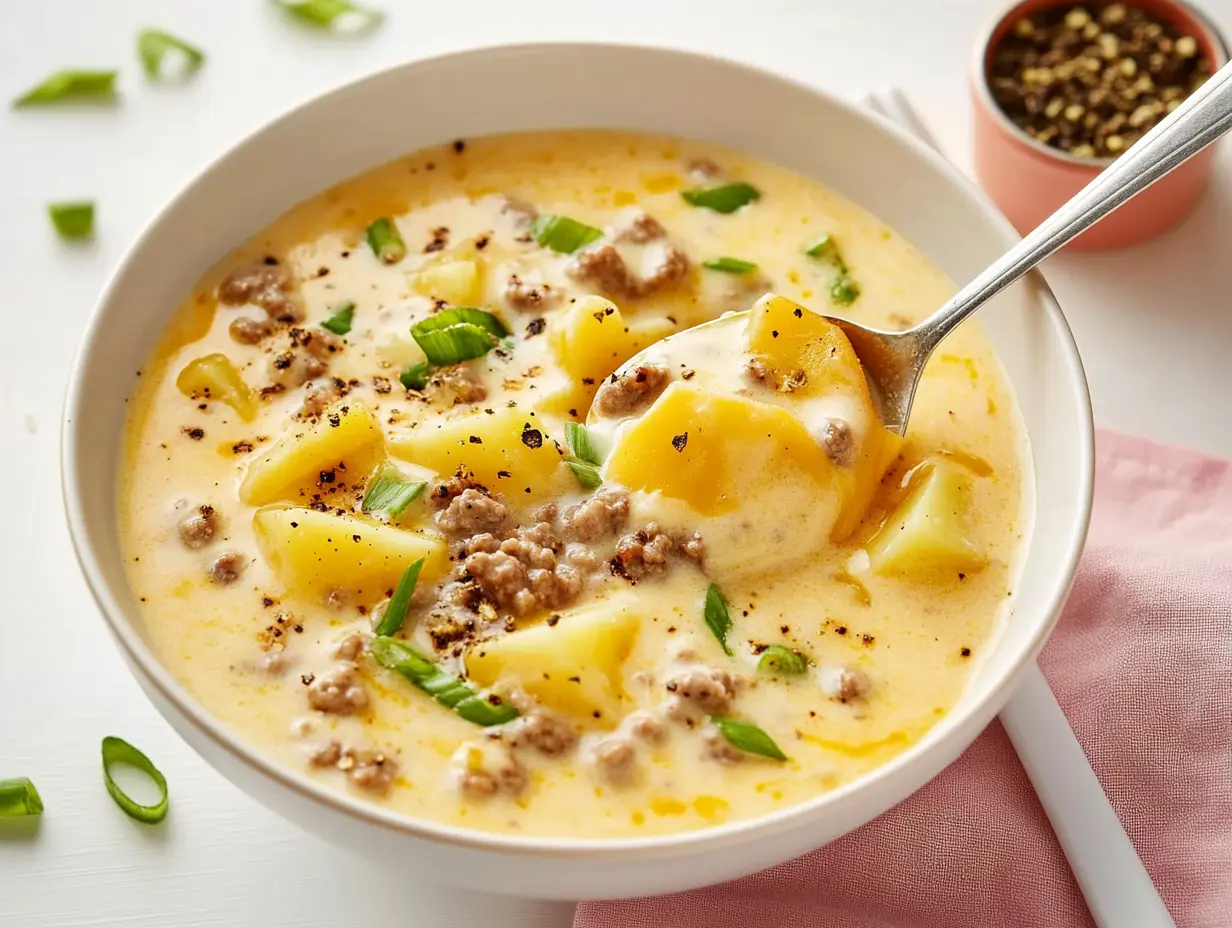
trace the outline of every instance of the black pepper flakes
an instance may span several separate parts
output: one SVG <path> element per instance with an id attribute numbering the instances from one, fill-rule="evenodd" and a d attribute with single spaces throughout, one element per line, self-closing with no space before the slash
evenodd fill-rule
<path id="1" fill-rule="evenodd" d="M 195 441 L 200 441 L 205 437 L 205 433 L 203 429 L 199 427 L 185 427 L 181 430 L 186 436 Z"/>
<path id="2" fill-rule="evenodd" d="M 678 452 L 683 452 L 687 444 L 688 438 L 688 432 L 686 432 L 675 436 L 672 438 L 671 443 L 674 449 Z"/>
<path id="3" fill-rule="evenodd" d="M 529 338 L 542 334 L 546 328 L 546 322 L 544 318 L 539 317 L 530 321 L 526 327 L 526 337 Z"/>
<path id="4" fill-rule="evenodd" d="M 541 448 L 543 444 L 543 436 L 541 431 L 532 427 L 529 423 L 526 423 L 521 434 L 521 439 L 524 445 L 533 450 Z"/>
<path id="5" fill-rule="evenodd" d="M 966 658 L 970 657 L 972 652 L 970 647 L 964 647 L 960 651 L 961 657 Z"/>

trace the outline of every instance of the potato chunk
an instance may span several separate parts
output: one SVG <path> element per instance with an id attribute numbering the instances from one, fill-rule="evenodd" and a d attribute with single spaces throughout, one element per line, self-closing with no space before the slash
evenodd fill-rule
<path id="1" fill-rule="evenodd" d="M 279 580 L 294 594 L 305 590 L 319 595 L 335 590 L 351 591 L 366 601 L 378 601 L 396 586 L 405 568 L 420 558 L 426 559 L 420 574 L 420 583 L 440 575 L 448 566 L 446 543 L 438 536 L 413 532 L 374 522 L 298 507 L 272 506 L 256 511 L 253 523 L 259 549 Z"/>
<path id="2" fill-rule="evenodd" d="M 328 409 L 316 422 L 301 427 L 294 426 L 259 457 L 251 462 L 239 490 L 240 498 L 247 504 L 260 505 L 295 496 L 298 488 L 315 483 L 322 470 L 329 470 L 341 463 L 357 478 L 369 471 L 382 452 L 383 434 L 377 419 L 368 407 L 353 400 L 346 400 Z"/>
<path id="3" fill-rule="evenodd" d="M 561 454 L 553 440 L 545 434 L 543 424 L 537 416 L 517 408 L 501 407 L 489 414 L 484 410 L 423 425 L 390 438 L 390 449 L 395 455 L 447 477 L 461 469 L 473 474 L 477 481 L 516 500 L 539 499 L 561 487 L 563 467 Z"/>
<path id="4" fill-rule="evenodd" d="M 177 377 L 176 384 L 181 393 L 193 399 L 204 399 L 221 401 L 231 407 L 245 421 L 251 421 L 257 412 L 257 402 L 252 390 L 248 386 L 231 360 L 224 354 L 214 353 L 196 359 L 187 364 Z"/>
<path id="5" fill-rule="evenodd" d="M 409 276 L 411 287 L 419 293 L 430 298 L 442 300 L 453 306 L 477 306 L 483 299 L 483 276 L 480 264 L 472 260 L 450 260 L 446 259 L 427 263 Z"/>
<path id="6" fill-rule="evenodd" d="M 974 572 L 987 565 L 988 558 L 972 539 L 970 520 L 972 483 L 970 474 L 961 466 L 945 460 L 936 460 L 925 465 L 926 471 L 918 484 L 895 510 L 870 542 L 867 549 L 872 568 L 878 573 L 887 574 L 943 569 Z"/>
<path id="7" fill-rule="evenodd" d="M 570 715 L 615 725 L 619 719 L 622 694 L 622 665 L 632 650 L 642 622 L 630 599 L 621 597 L 562 614 L 555 626 L 544 623 L 476 644 L 466 655 L 467 676 L 482 686 L 493 686 L 499 679 L 511 682 L 539 700 L 545 706 Z"/>

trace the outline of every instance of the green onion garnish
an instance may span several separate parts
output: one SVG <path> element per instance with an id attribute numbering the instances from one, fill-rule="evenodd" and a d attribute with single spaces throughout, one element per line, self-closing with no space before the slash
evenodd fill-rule
<path id="1" fill-rule="evenodd" d="M 721 645 L 725 653 L 730 656 L 733 652 L 727 641 L 727 635 L 733 626 L 728 606 L 717 585 L 711 584 L 707 590 L 704 608 L 704 621 Z"/>
<path id="2" fill-rule="evenodd" d="M 399 631 L 404 623 L 411 599 L 414 593 L 425 558 L 420 558 L 405 569 L 394 592 L 374 629 L 375 634 L 379 636 L 390 636 Z"/>
<path id="3" fill-rule="evenodd" d="M 139 33 L 137 41 L 138 55 L 147 76 L 152 80 L 159 80 L 163 73 L 163 65 L 169 52 L 173 61 L 179 56 L 182 60 L 183 64 L 181 73 L 185 76 L 191 75 L 205 63 L 205 54 L 198 48 L 178 38 L 160 30 L 147 29 Z"/>
<path id="4" fill-rule="evenodd" d="M 466 307 L 454 307 L 422 320 L 411 327 L 411 335 L 423 351 L 430 363 L 436 365 L 448 365 L 483 356 L 496 345 L 496 340 L 510 334 L 498 317 L 481 309 Z"/>
<path id="5" fill-rule="evenodd" d="M 758 670 L 771 673 L 779 673 L 787 675 L 796 675 L 804 673 L 807 669 L 807 662 L 802 655 L 781 645 L 771 645 L 763 651 L 758 664 Z"/>
<path id="6" fill-rule="evenodd" d="M 108 736 L 102 740 L 103 773 L 107 790 L 118 806 L 130 817 L 146 824 L 154 824 L 163 820 L 168 812 L 169 797 L 166 779 L 143 752 L 118 737 Z M 114 781 L 111 774 L 111 767 L 116 764 L 125 764 L 145 773 L 158 787 L 160 798 L 156 804 L 148 806 L 139 804 L 130 798 Z"/>
<path id="7" fill-rule="evenodd" d="M 401 515 L 409 505 L 423 493 L 426 487 L 426 482 L 409 480 L 394 465 L 386 464 L 376 474 L 369 483 L 361 504 L 361 510 L 365 513 L 382 513 L 391 519 L 395 519 Z"/>
<path id="8" fill-rule="evenodd" d="M 757 269 L 757 264 L 740 259 L 729 257 L 721 257 L 716 259 L 703 262 L 703 267 L 725 273 L 739 275 L 748 273 Z"/>
<path id="9" fill-rule="evenodd" d="M 787 758 L 768 734 L 751 722 L 726 717 L 712 716 L 710 720 L 725 740 L 741 751 L 766 757 L 785 762 Z"/>
<path id="10" fill-rule="evenodd" d="M 48 210 L 50 218 L 57 232 L 62 238 L 74 240 L 88 238 L 93 235 L 95 206 L 92 201 L 49 203 Z"/>
<path id="11" fill-rule="evenodd" d="M 421 361 L 411 366 L 402 372 L 399 377 L 400 381 L 407 389 L 422 390 L 427 384 L 430 368 L 430 364 L 426 361 Z"/>
<path id="12" fill-rule="evenodd" d="M 830 294 L 833 302 L 840 305 L 847 306 L 854 302 L 860 294 L 860 289 L 857 283 L 845 274 L 837 280 L 830 288 Z"/>
<path id="13" fill-rule="evenodd" d="M 376 637 L 369 643 L 369 652 L 379 665 L 399 673 L 409 681 L 466 720 L 484 727 L 506 723 L 517 717 L 518 713 L 511 705 L 495 696 L 482 696 L 457 677 L 442 670 L 427 657 L 414 649 L 389 637 Z"/>
<path id="14" fill-rule="evenodd" d="M 845 270 L 846 266 L 833 236 L 827 233 L 821 236 L 805 248 L 806 255 L 813 258 L 832 261 L 841 270 Z"/>
<path id="15" fill-rule="evenodd" d="M 603 233 L 598 229 L 564 216 L 549 214 L 539 215 L 531 227 L 531 234 L 539 244 L 559 253 L 570 254 L 601 237 Z"/>
<path id="16" fill-rule="evenodd" d="M 406 246 L 396 227 L 390 219 L 382 217 L 374 221 L 366 230 L 366 239 L 376 257 L 384 264 L 393 264 L 402 260 L 407 255 Z"/>
<path id="17" fill-rule="evenodd" d="M 602 477 L 597 466 L 583 461 L 573 460 L 566 460 L 565 464 L 574 474 L 580 486 L 587 489 L 594 489 L 602 485 Z"/>
<path id="18" fill-rule="evenodd" d="M 318 28 L 350 32 L 360 32 L 370 30 L 380 23 L 384 16 L 381 12 L 360 6 L 345 0 L 275 0 L 276 4 L 293 16 L 305 23 Z"/>
<path id="19" fill-rule="evenodd" d="M 682 191 L 682 196 L 689 204 L 724 214 L 730 214 L 744 206 L 759 199 L 761 195 L 756 188 L 746 183 L 734 183 L 718 187 Z"/>
<path id="20" fill-rule="evenodd" d="M 580 461 L 596 466 L 603 464 L 603 457 L 595 446 L 593 439 L 588 429 L 582 424 L 570 421 L 565 426 L 567 445 L 573 456 Z"/>
<path id="21" fill-rule="evenodd" d="M 54 74 L 13 102 L 14 108 L 60 102 L 86 101 L 97 102 L 110 102 L 115 100 L 115 82 L 119 72 L 115 70 L 98 71 L 84 70 L 64 70 Z"/>
<path id="22" fill-rule="evenodd" d="M 44 809 L 41 797 L 30 778 L 22 777 L 0 781 L 0 818 L 40 815 Z"/>
<path id="23" fill-rule="evenodd" d="M 347 302 L 336 307 L 329 318 L 321 323 L 321 327 L 340 336 L 348 334 L 351 329 L 355 307 L 354 302 Z"/>

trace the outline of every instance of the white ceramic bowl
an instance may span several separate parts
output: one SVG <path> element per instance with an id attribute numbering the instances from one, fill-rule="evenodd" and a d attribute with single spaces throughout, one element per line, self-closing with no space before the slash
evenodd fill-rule
<path id="1" fill-rule="evenodd" d="M 338 845 L 401 863 L 405 872 L 508 894 L 544 898 L 615 898 L 685 889 L 747 874 L 824 844 L 889 809 L 952 762 L 995 715 L 1054 624 L 1072 579 L 1088 523 L 1092 489 L 1093 440 L 1089 400 L 1075 344 L 1059 309 L 1040 281 L 1024 281 L 980 314 L 1017 392 L 1034 459 L 1035 517 L 1012 613 L 960 702 L 921 742 L 865 778 L 811 801 L 753 820 L 671 837 L 586 841 L 485 834 L 407 818 L 315 783 L 300 772 L 276 765 L 211 717 L 155 657 L 127 582 L 117 533 L 116 498 L 126 397 L 171 313 L 206 268 L 288 208 L 339 180 L 432 143 L 504 131 L 572 127 L 628 127 L 718 143 L 782 164 L 819 179 L 889 223 L 957 281 L 967 281 L 1012 241 L 1015 234 L 972 185 L 938 155 L 884 120 L 806 87 L 734 63 L 677 51 L 613 45 L 551 44 L 475 50 L 395 67 L 313 100 L 258 131 L 209 167 L 157 217 L 135 244 L 107 286 L 86 333 L 68 392 L 62 444 L 64 492 L 70 530 L 87 581 L 136 678 L 165 717 L 200 754 L 243 789 L 290 820 Z"/>

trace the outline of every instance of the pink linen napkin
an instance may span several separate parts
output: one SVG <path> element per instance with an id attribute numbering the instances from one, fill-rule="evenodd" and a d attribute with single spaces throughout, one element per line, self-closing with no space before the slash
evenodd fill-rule
<path id="1" fill-rule="evenodd" d="M 1040 663 L 1098 776 L 1179 928 L 1232 928 L 1232 462 L 1107 431 L 1098 432 L 1094 519 L 1075 588 Z M 1083 928 L 1094 925 L 1042 809 L 1000 723 L 994 722 L 957 761 L 924 788 L 873 822 L 809 855 L 744 879 L 694 892 L 628 901 L 581 903 L 574 928 L 734 928 L 755 925 L 795 928 Z"/>

